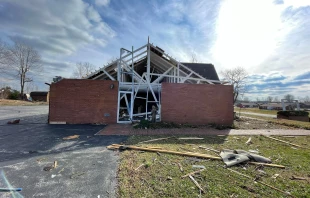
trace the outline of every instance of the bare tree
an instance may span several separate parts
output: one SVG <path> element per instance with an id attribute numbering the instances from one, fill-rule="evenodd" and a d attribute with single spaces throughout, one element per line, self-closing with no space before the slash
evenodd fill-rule
<path id="1" fill-rule="evenodd" d="M 0 71 L 4 69 L 5 65 L 5 62 L 6 58 L 5 60 L 6 54 L 6 45 L 1 39 L 0 41 Z"/>
<path id="2" fill-rule="evenodd" d="M 293 101 L 295 97 L 293 95 L 289 94 L 288 94 L 284 96 L 284 100 L 285 99 L 289 102 L 293 102 Z"/>
<path id="3" fill-rule="evenodd" d="M 269 103 L 272 102 L 273 98 L 272 96 L 268 96 L 267 99 L 267 100 Z"/>
<path id="4" fill-rule="evenodd" d="M 248 74 L 245 69 L 241 67 L 239 67 L 232 69 L 228 69 L 221 72 L 221 73 L 223 76 L 225 81 L 228 81 L 232 86 L 233 84 L 234 94 L 234 103 L 235 103 L 239 95 L 240 94 L 244 94 L 246 90 L 246 80 L 248 76 Z"/>
<path id="5" fill-rule="evenodd" d="M 278 96 L 275 96 L 273 100 L 275 102 L 279 102 Z"/>
<path id="6" fill-rule="evenodd" d="M 7 73 L 19 79 L 20 83 L 20 91 L 21 97 L 23 97 L 25 84 L 33 81 L 31 74 L 32 72 L 32 75 L 35 71 L 37 75 L 38 74 L 42 71 L 41 56 L 40 55 L 35 49 L 28 45 L 19 41 L 15 40 L 13 46 L 7 48 L 6 57 L 5 56 L 6 62 L 5 61 L 6 67 L 5 69 Z"/>
<path id="7" fill-rule="evenodd" d="M 25 85 L 25 90 L 24 88 L 25 92 L 26 93 L 30 93 L 34 91 L 38 91 L 38 86 L 33 83 L 34 82 L 30 82 Z"/>
<path id="8" fill-rule="evenodd" d="M 197 57 L 195 53 L 192 53 L 191 63 L 197 63 L 198 62 Z"/>
<path id="9" fill-rule="evenodd" d="M 248 97 L 244 97 L 244 101 L 243 99 L 244 102 L 249 102 L 249 98 Z"/>
<path id="10" fill-rule="evenodd" d="M 310 100 L 309 96 L 307 96 L 304 98 L 304 102 L 308 102 L 306 103 L 310 102 Z"/>
<path id="11" fill-rule="evenodd" d="M 88 62 L 79 62 L 77 63 L 76 64 L 76 68 L 73 74 L 73 77 L 76 78 L 80 79 L 87 76 L 88 75 L 94 71 L 95 71 L 95 66 Z"/>

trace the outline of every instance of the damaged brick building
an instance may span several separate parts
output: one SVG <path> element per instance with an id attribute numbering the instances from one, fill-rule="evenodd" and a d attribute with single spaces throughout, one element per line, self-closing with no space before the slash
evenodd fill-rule
<path id="1" fill-rule="evenodd" d="M 93 123 L 100 123 L 104 124 L 117 123 L 130 123 L 134 121 L 145 119 L 150 119 L 152 107 L 155 106 L 157 110 L 156 121 L 195 124 L 209 124 L 211 123 L 229 125 L 233 124 L 233 87 L 220 80 L 213 65 L 200 63 L 181 63 L 170 56 L 162 49 L 148 42 L 147 44 L 137 49 L 128 50 L 123 48 L 120 49 L 120 57 L 116 60 L 100 69 L 92 73 L 83 79 L 63 79 L 51 84 L 50 91 L 50 104 L 49 123 L 56 123 L 80 124 Z"/>

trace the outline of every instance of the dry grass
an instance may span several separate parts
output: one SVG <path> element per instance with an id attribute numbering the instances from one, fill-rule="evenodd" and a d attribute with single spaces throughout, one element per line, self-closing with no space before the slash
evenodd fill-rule
<path id="1" fill-rule="evenodd" d="M 48 105 L 48 103 L 46 102 L 33 102 L 27 101 L 17 100 L 1 99 L 0 100 L 0 106 L 29 106 L 44 105 Z"/>
<path id="2" fill-rule="evenodd" d="M 199 183 L 206 192 L 200 197 L 287 197 L 279 192 L 254 182 L 254 181 L 243 177 L 233 173 L 224 168 L 224 163 L 220 161 L 204 160 L 168 154 L 160 154 L 148 152 L 142 152 L 126 150 L 121 153 L 121 158 L 118 175 L 119 179 L 119 197 L 199 197 L 200 192 L 193 182 L 188 178 L 181 179 L 181 176 L 198 169 L 193 169 L 192 165 L 202 165 L 206 167 L 206 170 L 194 176 L 195 180 Z M 310 169 L 310 154 L 309 150 L 292 148 L 291 146 L 260 136 L 252 137 L 253 144 L 247 146 L 245 143 L 249 137 L 245 136 L 198 136 L 206 138 L 203 140 L 179 140 L 176 138 L 165 140 L 161 140 L 152 144 L 137 144 L 138 142 L 150 139 L 159 138 L 165 136 L 131 136 L 126 144 L 143 146 L 144 147 L 150 146 L 177 151 L 190 151 L 215 155 L 213 152 L 198 148 L 199 145 L 219 150 L 226 148 L 231 149 L 240 149 L 247 150 L 252 149 L 259 150 L 261 155 L 271 158 L 273 163 L 285 165 L 287 169 L 281 169 L 268 167 L 262 168 L 252 165 L 236 166 L 231 169 L 233 169 L 276 187 L 297 197 L 308 197 L 310 194 L 310 185 L 307 181 L 297 180 L 291 180 L 292 176 L 304 177 L 310 179 L 309 175 Z M 281 139 L 307 147 L 310 137 L 297 137 L 293 138 L 277 137 Z M 178 162 L 182 165 L 184 172 L 179 171 Z M 142 164 L 145 164 L 137 170 L 134 170 Z M 276 178 L 271 178 L 276 174 L 280 175 Z"/>
<path id="3" fill-rule="evenodd" d="M 267 110 L 255 108 L 236 108 L 235 106 L 234 111 L 238 113 L 239 113 L 240 110 L 241 114 L 243 112 L 260 113 L 261 114 L 276 115 L 277 115 L 278 110 Z"/>
<path id="4" fill-rule="evenodd" d="M 253 118 L 257 118 L 262 120 L 266 120 L 269 123 L 277 124 L 279 125 L 283 125 L 285 126 L 297 128 L 310 130 L 310 122 L 305 122 L 292 120 L 280 119 L 270 118 L 261 116 L 246 114 L 242 115 L 242 113 L 241 112 L 241 116 L 249 117 Z"/>
<path id="5" fill-rule="evenodd" d="M 254 108 L 241 108 L 241 109 L 237 107 L 236 108 L 235 106 L 234 111 L 238 113 L 241 112 L 241 113 L 244 112 L 257 113 L 262 114 L 273 115 L 277 115 L 278 110 L 269 110 Z M 309 114 L 309 118 L 310 117 L 310 113 L 308 110 Z"/>

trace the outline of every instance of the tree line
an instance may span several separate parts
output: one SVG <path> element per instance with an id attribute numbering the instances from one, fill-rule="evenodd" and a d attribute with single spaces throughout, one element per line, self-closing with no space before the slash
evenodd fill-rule
<path id="1" fill-rule="evenodd" d="M 310 102 L 310 98 L 309 96 L 301 97 L 297 97 L 297 99 L 294 95 L 290 94 L 287 94 L 280 98 L 278 96 L 272 97 L 274 96 L 268 96 L 264 98 L 265 97 L 260 98 L 258 97 L 254 100 L 251 101 L 248 97 L 244 97 L 244 98 L 239 100 L 239 101 L 248 102 L 270 102 L 268 103 L 275 102 L 281 102 L 281 99 L 285 99 L 288 102 L 292 102 L 296 99 L 300 102 L 304 102 L 308 103 Z"/>

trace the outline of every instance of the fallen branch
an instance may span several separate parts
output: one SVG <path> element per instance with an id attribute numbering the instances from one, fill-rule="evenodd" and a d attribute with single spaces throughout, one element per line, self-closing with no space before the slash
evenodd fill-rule
<path id="1" fill-rule="evenodd" d="M 269 136 L 261 135 L 267 138 L 271 139 L 284 143 L 297 147 L 301 148 L 305 148 L 303 147 L 299 145 L 298 145 L 285 141 L 275 138 Z"/>
<path id="2" fill-rule="evenodd" d="M 304 180 L 309 182 L 310 184 L 310 180 L 307 178 L 301 177 L 293 176 L 292 175 L 291 180 Z"/>
<path id="3" fill-rule="evenodd" d="M 214 149 L 201 146 L 198 147 L 206 150 L 211 151 L 212 151 L 218 154 L 221 152 L 219 151 Z"/>
<path id="4" fill-rule="evenodd" d="M 179 163 L 177 163 L 180 170 L 182 173 L 184 171 L 182 165 Z"/>
<path id="5" fill-rule="evenodd" d="M 140 168 L 146 164 L 142 164 L 136 168 L 135 171 L 136 171 Z"/>
<path id="6" fill-rule="evenodd" d="M 251 137 L 247 140 L 246 144 L 252 144 Z"/>
<path id="7" fill-rule="evenodd" d="M 271 167 L 280 168 L 284 169 L 285 167 L 286 166 L 275 164 L 262 163 L 258 162 L 246 162 L 249 164 L 258 165 L 267 166 Z"/>
<path id="8" fill-rule="evenodd" d="M 162 147 L 147 147 L 145 148 L 156 149 L 162 149 Z"/>
<path id="9" fill-rule="evenodd" d="M 178 155 L 185 156 L 201 158 L 208 159 L 218 160 L 222 160 L 222 158 L 221 157 L 205 154 L 198 153 L 192 152 L 181 152 L 168 150 L 158 149 L 142 148 L 144 147 L 129 146 L 116 144 L 112 144 L 112 145 L 106 147 L 109 149 L 118 149 L 123 150 L 128 149 L 144 151 L 155 152 L 165 153 Z M 285 168 L 285 166 L 275 164 L 271 164 L 255 162 L 246 162 L 250 164 L 269 166 L 270 167 Z"/>
<path id="10" fill-rule="evenodd" d="M 192 177 L 192 175 L 187 176 L 192 180 L 195 185 L 202 191 L 200 192 L 204 192 L 203 188 L 199 185 L 197 181 Z"/>
<path id="11" fill-rule="evenodd" d="M 222 158 L 220 157 L 204 154 L 192 152 L 181 152 L 168 150 L 158 149 L 153 149 L 140 147 L 134 146 L 118 145 L 114 144 L 112 145 L 107 147 L 107 148 L 112 149 L 118 149 L 123 150 L 128 149 L 137 150 L 146 151 L 155 152 L 166 153 L 180 155 L 192 157 L 197 157 L 209 159 L 222 160 Z"/>
<path id="12" fill-rule="evenodd" d="M 205 170 L 206 169 L 201 169 L 196 171 L 195 171 L 182 176 L 180 177 L 183 178 L 190 176 L 188 175 L 193 175 L 201 172 Z"/>
<path id="13" fill-rule="evenodd" d="M 275 187 L 260 181 L 257 180 L 255 182 L 259 183 L 268 187 L 275 190 L 280 192 L 291 197 L 295 197 L 289 193 Z M 249 176 L 239 172 L 231 169 L 230 168 L 226 168 L 229 170 L 230 170 L 230 171 L 242 176 L 252 180 L 255 180 L 255 179 Z"/>

